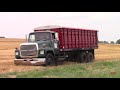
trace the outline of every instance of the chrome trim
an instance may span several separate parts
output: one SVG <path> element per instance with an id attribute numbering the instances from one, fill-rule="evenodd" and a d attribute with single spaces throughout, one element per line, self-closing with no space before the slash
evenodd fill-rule
<path id="1" fill-rule="evenodd" d="M 38 44 L 36 43 L 24 43 L 20 44 L 20 48 L 22 45 L 36 45 L 37 49 L 37 55 L 35 56 L 22 56 L 21 54 L 21 49 L 20 52 L 20 57 L 25 58 L 29 58 L 38 57 L 38 49 L 39 51 Z M 27 50 L 22 50 L 22 51 L 26 51 Z M 31 51 L 30 49 L 29 51 Z M 32 49 L 32 51 L 33 51 L 33 50 Z"/>

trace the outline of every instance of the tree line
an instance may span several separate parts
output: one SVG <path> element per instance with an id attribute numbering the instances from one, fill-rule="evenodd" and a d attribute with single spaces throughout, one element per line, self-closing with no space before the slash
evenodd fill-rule
<path id="1" fill-rule="evenodd" d="M 4 36 L 0 36 L 0 38 L 6 38 Z"/>
<path id="2" fill-rule="evenodd" d="M 116 42 L 112 41 L 108 42 L 109 41 L 99 41 L 99 43 L 108 44 L 120 44 L 120 40 L 119 38 Z"/>

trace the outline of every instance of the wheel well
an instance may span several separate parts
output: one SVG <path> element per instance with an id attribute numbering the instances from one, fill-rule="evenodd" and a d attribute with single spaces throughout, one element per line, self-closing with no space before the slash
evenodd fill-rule
<path id="1" fill-rule="evenodd" d="M 47 51 L 46 56 L 49 52 L 50 53 L 54 56 L 54 55 L 53 51 Z"/>

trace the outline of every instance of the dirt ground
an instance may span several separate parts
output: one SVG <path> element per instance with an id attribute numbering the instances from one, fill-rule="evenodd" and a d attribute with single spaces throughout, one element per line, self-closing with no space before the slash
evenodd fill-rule
<path id="1" fill-rule="evenodd" d="M 18 72 L 31 70 L 36 69 L 41 69 L 46 67 L 40 66 L 21 66 L 23 65 L 18 66 L 14 65 L 13 61 L 14 59 L 14 51 L 17 46 L 19 49 L 19 45 L 24 42 L 26 41 L 23 39 L 16 39 L 12 38 L 14 39 L 0 39 L 0 74 L 4 73 L 13 72 Z M 120 45 L 104 44 L 100 44 L 99 47 L 99 49 L 96 49 L 95 52 L 95 59 L 96 57 L 95 61 L 106 60 L 116 60 L 120 59 Z M 68 63 L 69 62 L 65 63 L 68 64 Z"/>

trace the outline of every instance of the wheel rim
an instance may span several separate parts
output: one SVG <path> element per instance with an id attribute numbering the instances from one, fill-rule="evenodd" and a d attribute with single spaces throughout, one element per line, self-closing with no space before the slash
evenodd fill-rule
<path id="1" fill-rule="evenodd" d="M 85 61 L 86 60 L 86 56 L 84 54 L 83 56 L 83 60 Z"/>
<path id="2" fill-rule="evenodd" d="M 87 54 L 83 53 L 82 52 L 81 63 L 85 63 L 87 59 L 86 55 Z"/>
<path id="3" fill-rule="evenodd" d="M 86 61 L 86 53 L 85 55 L 84 53 L 82 62 L 85 63 Z"/>
<path id="4" fill-rule="evenodd" d="M 93 57 L 94 56 L 90 55 L 90 61 L 88 62 L 92 62 L 93 61 Z"/>
<path id="5" fill-rule="evenodd" d="M 93 54 L 92 53 L 88 53 L 88 62 L 93 62 Z"/>

